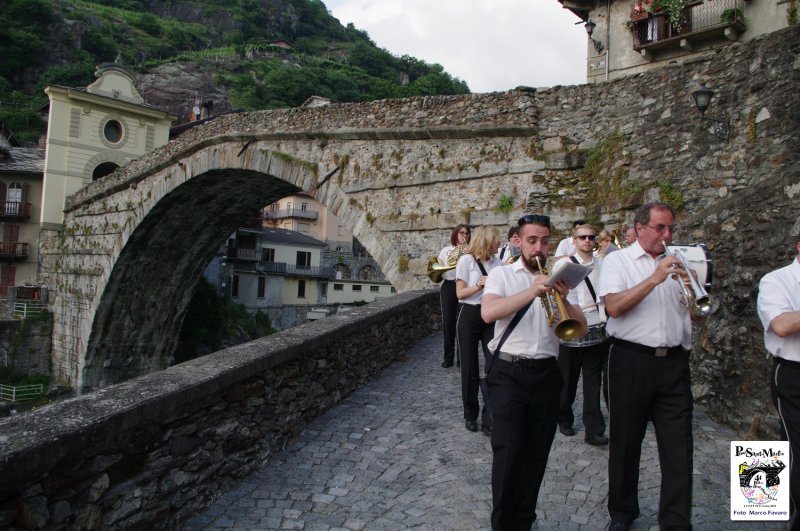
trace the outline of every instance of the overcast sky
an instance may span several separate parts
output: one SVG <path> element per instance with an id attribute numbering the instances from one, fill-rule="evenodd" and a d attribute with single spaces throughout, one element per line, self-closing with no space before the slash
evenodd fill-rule
<path id="1" fill-rule="evenodd" d="M 521 85 L 535 87 L 582 84 L 586 82 L 587 35 L 582 25 L 574 25 L 579 19 L 556 0 L 322 0 L 330 11 L 344 25 L 352 22 L 357 29 L 365 30 L 376 44 L 396 56 L 407 55 L 442 65 L 447 73 L 466 82 L 472 92 L 507 91 Z"/>

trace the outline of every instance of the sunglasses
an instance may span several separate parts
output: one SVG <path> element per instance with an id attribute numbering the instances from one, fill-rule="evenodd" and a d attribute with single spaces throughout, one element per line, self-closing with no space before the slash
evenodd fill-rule
<path id="1" fill-rule="evenodd" d="M 549 216 L 541 215 L 526 215 L 518 219 L 518 226 L 522 226 L 526 224 L 535 224 L 550 226 L 550 220 Z"/>
<path id="2" fill-rule="evenodd" d="M 583 240 L 595 241 L 596 239 L 596 235 L 579 235 L 575 237 L 578 239 Z"/>

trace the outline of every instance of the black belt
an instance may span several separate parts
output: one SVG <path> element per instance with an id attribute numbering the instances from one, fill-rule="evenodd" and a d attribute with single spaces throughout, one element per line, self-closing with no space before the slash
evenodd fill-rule
<path id="1" fill-rule="evenodd" d="M 519 356 L 515 356 L 501 351 L 496 356 L 497 359 L 510 363 L 516 366 L 525 367 L 540 368 L 553 365 L 557 365 L 556 358 L 554 357 L 541 358 L 537 359 Z"/>
<path id="2" fill-rule="evenodd" d="M 775 356 L 773 356 L 776 363 L 790 367 L 794 369 L 800 369 L 800 362 L 795 361 Z"/>
<path id="3" fill-rule="evenodd" d="M 681 345 L 670 347 L 651 347 L 628 341 L 614 337 L 612 337 L 611 340 L 613 345 L 617 345 L 628 350 L 647 355 L 658 357 L 665 357 L 669 355 L 675 355 L 688 352 Z"/>

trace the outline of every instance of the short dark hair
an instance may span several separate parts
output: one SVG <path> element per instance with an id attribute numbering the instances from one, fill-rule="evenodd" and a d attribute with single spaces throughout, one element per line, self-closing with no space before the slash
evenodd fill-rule
<path id="1" fill-rule="evenodd" d="M 573 221 L 573 229 L 577 226 L 586 224 L 585 220 L 581 219 L 580 219 Z"/>
<path id="2" fill-rule="evenodd" d="M 634 223 L 638 224 L 647 225 L 650 221 L 650 214 L 651 210 L 668 210 L 674 217 L 675 213 L 672 207 L 666 203 L 654 201 L 656 202 L 650 202 L 643 205 L 636 211 L 634 218 Z"/>
<path id="3" fill-rule="evenodd" d="M 547 228 L 552 231 L 549 216 L 543 215 L 534 214 L 532 215 L 526 215 L 518 219 L 518 230 L 520 230 L 524 225 L 529 224 L 534 224 L 542 226 Z"/>
<path id="4" fill-rule="evenodd" d="M 507 238 L 510 239 L 519 232 L 519 226 L 513 226 L 511 227 L 510 227 L 507 234 Z"/>

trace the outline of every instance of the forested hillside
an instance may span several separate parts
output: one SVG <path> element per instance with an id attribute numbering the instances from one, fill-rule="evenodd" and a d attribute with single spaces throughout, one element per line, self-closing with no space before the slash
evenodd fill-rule
<path id="1" fill-rule="evenodd" d="M 47 101 L 43 88 L 49 84 L 84 87 L 94 79 L 95 65 L 117 59 L 140 75 L 137 85 L 148 103 L 186 119 L 186 110 L 196 98 L 213 100 L 215 113 L 237 110 L 250 110 L 297 106 L 314 94 L 344 102 L 423 95 L 468 93 L 467 84 L 445 73 L 442 67 L 407 56 L 397 57 L 375 45 L 364 31 L 338 23 L 320 0 L 231 0 L 221 3 L 211 0 L 180 1 L 160 0 L 5 0 L 0 16 L 0 119 L 22 141 L 34 141 L 44 130 L 44 121 L 39 110 Z M 291 48 L 274 46 L 283 39 Z"/>

